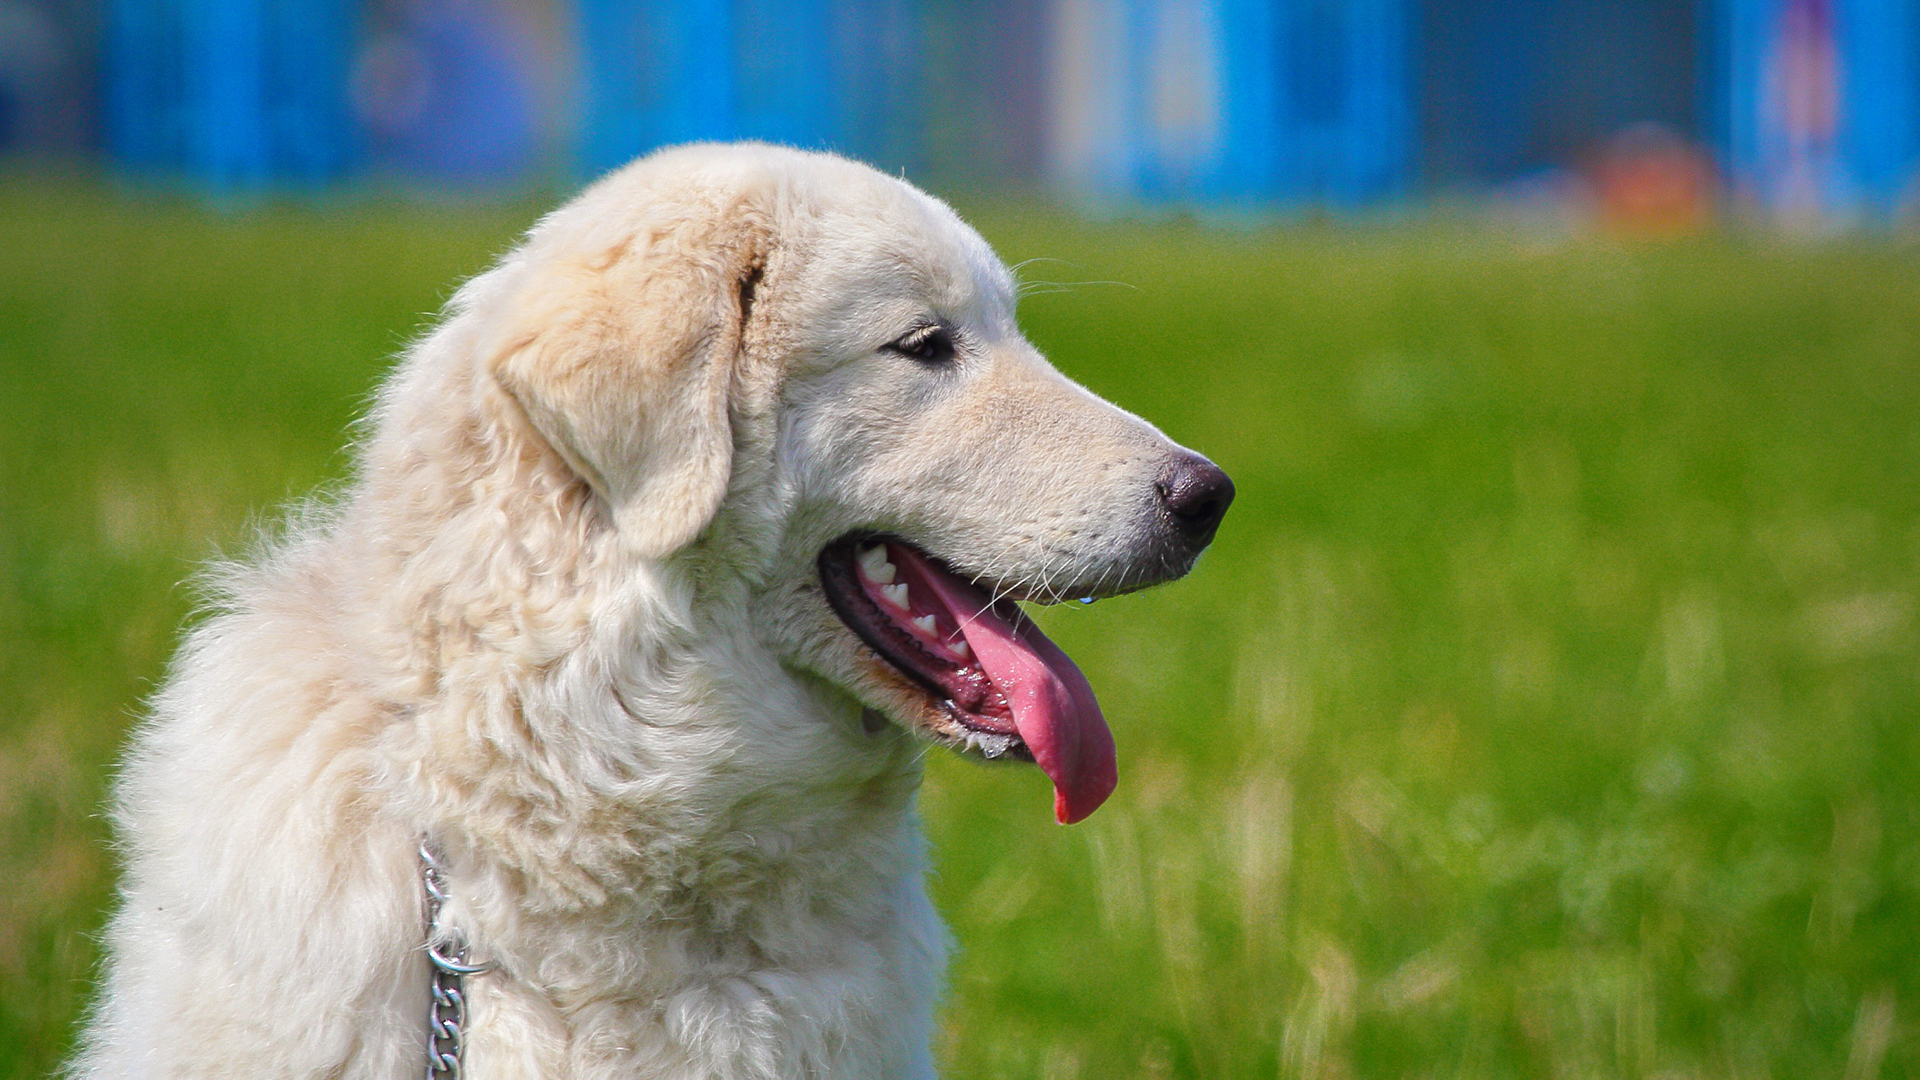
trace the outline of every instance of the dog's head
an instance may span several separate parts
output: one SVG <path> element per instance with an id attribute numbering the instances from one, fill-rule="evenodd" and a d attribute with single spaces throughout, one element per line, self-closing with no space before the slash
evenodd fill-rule
<path id="1" fill-rule="evenodd" d="M 841 158 L 758 146 L 698 146 L 657 154 L 613 175 L 543 222 L 509 263 L 513 315 L 489 356 L 493 375 L 545 441 L 593 491 L 631 558 L 716 561 L 744 579 L 766 644 L 785 664 L 820 675 L 890 721 L 957 748 L 1036 760 L 1055 783 L 1060 820 L 1079 820 L 1101 803 L 1116 784 L 1114 744 L 1084 676 L 1014 605 L 1113 595 L 1181 576 L 1209 543 L 1234 491 L 1220 469 L 1058 374 L 1017 330 L 1014 279 L 983 241 L 943 204 L 906 184 Z"/>

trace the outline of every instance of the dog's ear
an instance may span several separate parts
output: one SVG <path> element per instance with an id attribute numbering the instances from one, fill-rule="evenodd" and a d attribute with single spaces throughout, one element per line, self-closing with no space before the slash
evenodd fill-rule
<path id="1" fill-rule="evenodd" d="M 493 375 L 542 437 L 607 505 L 626 546 L 644 557 L 661 557 L 691 542 L 712 518 L 728 489 L 732 452 L 728 391 L 771 235 L 762 217 L 744 210 L 731 215 L 687 215 L 640 230 L 623 241 L 566 260 L 538 252 L 513 292 L 508 337 L 492 350 Z"/>

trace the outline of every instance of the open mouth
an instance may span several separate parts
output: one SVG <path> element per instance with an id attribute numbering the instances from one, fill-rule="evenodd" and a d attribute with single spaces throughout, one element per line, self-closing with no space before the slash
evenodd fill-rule
<path id="1" fill-rule="evenodd" d="M 844 623 L 878 656 L 922 689 L 959 732 L 951 741 L 970 746 L 990 757 L 1012 756 L 1035 761 L 1054 783 L 1056 817 L 1064 824 L 1082 820 L 1107 799 L 1118 782 L 1113 740 L 1088 682 L 1075 664 L 1008 599 L 996 599 L 987 587 L 958 575 L 938 559 L 896 538 L 852 535 L 827 546 L 818 561 L 827 600 Z"/>

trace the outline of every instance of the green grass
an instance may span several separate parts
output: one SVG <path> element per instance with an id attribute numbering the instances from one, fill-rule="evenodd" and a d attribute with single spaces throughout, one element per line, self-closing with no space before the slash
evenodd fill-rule
<path id="1" fill-rule="evenodd" d="M 1028 278 L 1110 281 L 1028 299 L 1025 326 L 1065 370 L 1219 460 L 1241 491 L 1214 550 L 1186 583 L 1041 617 L 1099 688 L 1122 749 L 1121 791 L 1083 827 L 1056 828 L 1039 775 L 936 758 L 924 802 L 939 861 L 933 888 L 961 943 L 939 1048 L 952 1076 L 969 1078 L 1514 1077 L 1875 1078 L 1920 1074 L 1920 798 L 1920 256 L 1892 245 L 1770 246 L 1721 238 L 1647 247 L 1589 241 L 1551 247 L 1457 229 L 1211 231 L 1182 225 L 1099 227 L 989 208 L 980 219 L 1010 262 L 1044 255 Z M 110 760 L 193 602 L 179 582 L 217 545 L 235 546 L 275 504 L 342 473 L 345 430 L 393 350 L 534 211 L 374 205 L 215 217 L 178 205 L 119 201 L 92 187 L 13 181 L 0 192 L 0 743 L 0 1077 L 44 1076 L 58 1062 L 84 998 L 112 870 L 97 810 Z"/>

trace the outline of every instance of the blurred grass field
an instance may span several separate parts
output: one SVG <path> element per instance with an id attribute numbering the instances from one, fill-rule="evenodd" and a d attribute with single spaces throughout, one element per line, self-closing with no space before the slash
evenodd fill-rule
<path id="1" fill-rule="evenodd" d="M 1219 542 L 1190 579 L 1162 590 L 1041 616 L 1099 689 L 1122 750 L 1122 785 L 1113 802 L 1080 828 L 1054 827 L 1041 776 L 935 757 L 923 802 L 939 860 L 933 889 L 960 942 L 939 1054 L 961 1078 L 1526 1077 L 1872 1078 L 1920 1075 L 1920 291 L 1920 252 L 1893 245 L 1770 246 L 1724 238 L 1628 248 L 1597 240 L 1551 245 L 1442 227 L 1214 232 L 1188 225 L 1095 226 L 987 207 L 977 217 L 1000 251 L 1032 280 L 1126 282 L 1039 292 L 1022 306 L 1029 335 L 1068 372 L 1217 459 L 1240 486 Z M 237 548 L 278 503 L 342 475 L 347 428 L 394 351 L 533 216 L 533 208 L 275 208 L 230 216 L 18 177 L 0 186 L 0 815 L 0 1077 L 44 1077 L 59 1061 L 85 998 L 113 868 L 98 810 L 111 759 L 194 603 L 182 580 L 215 548 Z"/>

